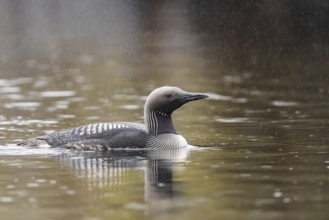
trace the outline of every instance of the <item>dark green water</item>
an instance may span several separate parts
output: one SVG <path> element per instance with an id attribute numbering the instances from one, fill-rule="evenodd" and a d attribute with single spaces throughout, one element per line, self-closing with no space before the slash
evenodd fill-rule
<path id="1" fill-rule="evenodd" d="M 328 47 L 319 32 L 296 34 L 286 21 L 294 22 L 300 8 L 290 16 L 285 9 L 294 5 L 264 3 L 253 8 L 253 1 L 248 5 L 223 3 L 206 6 L 193 1 L 195 5 L 186 3 L 160 3 L 126 4 L 115 1 L 94 4 L 91 0 L 79 4 L 62 1 L 55 3 L 37 1 L 33 4 L 4 1 L 0 6 L 0 64 L 0 207 L 1 219 L 82 219 L 87 220 L 112 219 L 328 219 L 329 195 L 329 100 Z M 209 93 L 209 99 L 188 104 L 174 113 L 174 123 L 179 133 L 183 135 L 193 147 L 177 152 L 120 151 L 116 152 L 81 152 L 50 149 L 23 149 L 13 145 L 22 140 L 60 129 L 96 122 L 127 121 L 143 122 L 143 103 L 151 90 L 164 85 L 175 85 L 188 91 Z M 328 9 L 318 2 L 320 12 Z"/>

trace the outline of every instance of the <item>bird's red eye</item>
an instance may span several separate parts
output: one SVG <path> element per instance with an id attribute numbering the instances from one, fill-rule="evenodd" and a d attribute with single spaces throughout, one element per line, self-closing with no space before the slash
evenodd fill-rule
<path id="1" fill-rule="evenodd" d="M 166 97 L 170 98 L 172 95 L 170 94 L 166 94 Z"/>

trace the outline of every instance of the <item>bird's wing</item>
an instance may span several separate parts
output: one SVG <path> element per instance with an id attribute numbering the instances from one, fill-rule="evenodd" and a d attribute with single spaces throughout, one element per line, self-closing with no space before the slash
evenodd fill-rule
<path id="1" fill-rule="evenodd" d="M 40 142 L 45 142 L 52 147 L 61 147 L 81 149 L 103 149 L 107 148 L 130 147 L 143 147 L 146 142 L 146 134 L 144 125 L 139 123 L 117 122 L 111 123 L 98 123 L 85 125 L 69 129 L 62 130 L 54 132 L 50 134 L 25 141 L 18 145 L 38 147 L 36 145 Z"/>

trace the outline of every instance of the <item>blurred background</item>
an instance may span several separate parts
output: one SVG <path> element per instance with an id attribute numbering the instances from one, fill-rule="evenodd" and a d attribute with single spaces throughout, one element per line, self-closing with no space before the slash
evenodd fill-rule
<path id="1" fill-rule="evenodd" d="M 328 108 L 323 108 L 323 103 L 328 95 L 328 71 L 329 7 L 327 1 L 292 1 L 288 0 L 266 1 L 197 1 L 191 0 L 154 2 L 150 1 L 61 0 L 56 1 L 46 0 L 2 0 L 0 4 L 0 74 L 2 80 L 1 97 L 3 118 L 10 118 L 16 120 L 18 116 L 25 116 L 29 119 L 51 120 L 60 121 L 63 127 L 79 125 L 81 121 L 143 120 L 142 109 L 145 98 L 153 88 L 165 85 L 178 86 L 186 90 L 213 93 L 212 99 L 222 102 L 208 102 L 207 114 L 213 115 L 217 121 L 219 115 L 233 117 L 246 117 L 246 111 L 240 107 L 245 103 L 245 109 L 255 112 L 269 109 L 274 104 L 293 105 L 298 102 L 307 103 L 312 109 L 312 104 L 322 104 L 317 113 L 307 112 L 321 117 Z M 193 104 L 197 112 L 187 111 L 182 113 L 194 115 L 205 109 L 201 102 Z M 225 101 L 239 103 L 237 107 L 228 106 Z M 215 134 L 220 125 L 216 123 L 212 125 Z"/>
<path id="2" fill-rule="evenodd" d="M 220 0 L 198 0 L 162 1 L 140 0 L 0 0 L 0 210 L 4 219 L 47 219 L 106 219 L 115 215 L 119 219 L 153 218 L 166 219 L 286 219 L 328 219 L 329 132 L 329 2 L 325 0 Z M 174 114 L 174 125 L 190 144 L 208 148 L 190 153 L 187 161 L 163 166 L 166 178 L 154 177 L 152 168 L 158 163 L 143 164 L 151 161 L 142 155 L 124 157 L 124 162 L 112 155 L 95 154 L 88 157 L 71 154 L 54 158 L 51 152 L 22 150 L 11 145 L 25 139 L 56 130 L 94 122 L 123 121 L 143 122 L 143 107 L 146 97 L 153 89 L 165 85 L 178 86 L 187 91 L 209 93 L 209 99 L 188 104 Z M 162 191 L 154 208 L 147 199 L 153 191 Z M 144 180 L 144 174 L 152 176 L 149 181 Z M 141 172 L 147 166 L 149 171 Z M 165 183 L 156 181 L 166 179 Z"/>
<path id="3" fill-rule="evenodd" d="M 219 76 L 234 72 L 239 75 L 250 72 L 268 76 L 279 75 L 283 78 L 295 74 L 294 79 L 318 79 L 325 76 L 326 62 L 328 55 L 328 2 L 323 0 L 311 1 L 304 0 L 298 1 L 283 0 L 273 1 L 258 1 L 254 0 L 240 1 L 203 1 L 191 0 L 154 2 L 145 0 L 139 1 L 100 0 L 96 1 L 86 0 L 77 1 L 69 0 L 31 0 L 27 1 L 15 0 L 2 0 L 0 4 L 0 48 L 1 76 L 23 76 L 45 72 L 62 73 L 61 70 L 71 68 L 83 70 L 88 66 L 93 66 L 95 77 L 103 73 L 114 74 L 125 74 L 130 84 L 133 78 L 142 78 L 148 81 L 148 76 L 157 77 L 164 83 L 174 81 L 178 74 L 190 73 L 194 79 Z M 189 76 L 178 82 L 183 83 L 193 79 Z M 321 71 L 313 72 L 314 68 Z"/>

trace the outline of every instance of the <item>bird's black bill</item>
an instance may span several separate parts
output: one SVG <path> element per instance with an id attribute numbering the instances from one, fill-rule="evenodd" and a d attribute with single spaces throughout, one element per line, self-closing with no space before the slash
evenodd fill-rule
<path id="1" fill-rule="evenodd" d="M 193 101 L 208 98 L 208 95 L 202 94 L 192 93 L 189 93 L 185 94 L 175 100 L 171 102 L 171 104 L 166 106 L 166 108 L 161 111 L 168 113 L 166 114 L 170 114 L 175 110 L 185 104 L 191 101 Z"/>
<path id="2" fill-rule="evenodd" d="M 210 96 L 203 94 L 186 94 L 188 95 L 184 95 L 178 99 L 184 104 L 190 101 L 193 101 L 207 98 Z"/>

